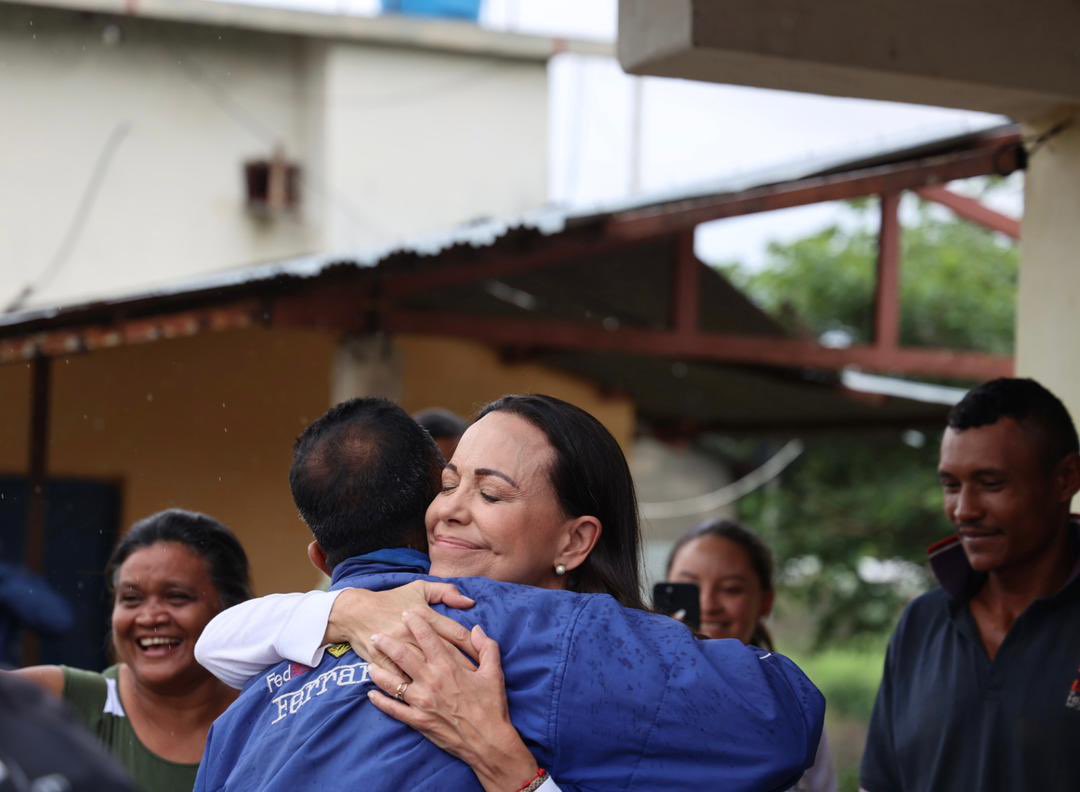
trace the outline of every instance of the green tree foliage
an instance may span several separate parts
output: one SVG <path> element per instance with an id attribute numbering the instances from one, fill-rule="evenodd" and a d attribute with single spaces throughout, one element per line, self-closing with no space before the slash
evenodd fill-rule
<path id="1" fill-rule="evenodd" d="M 906 224 L 902 235 L 901 340 L 904 345 L 978 350 L 998 354 L 1012 354 L 1017 258 L 1015 245 L 994 233 L 944 214 L 944 210 L 922 205 L 916 209 L 917 222 Z M 765 268 L 752 273 L 736 264 L 723 267 L 725 274 L 795 332 L 816 336 L 832 330 L 849 334 L 854 344 L 872 341 L 874 280 L 877 249 L 877 219 L 872 204 L 852 204 L 850 220 L 789 244 L 771 243 Z"/>
<path id="2" fill-rule="evenodd" d="M 871 435 L 809 438 L 803 457 L 785 474 L 779 487 L 755 493 L 740 502 L 740 518 L 760 531 L 773 549 L 783 571 L 779 585 L 805 603 L 816 621 L 815 648 L 878 636 L 890 630 L 900 607 L 913 594 L 923 589 L 927 581 L 921 566 L 927 546 L 947 534 L 936 477 L 936 438 L 923 436 L 925 443 L 920 449 L 903 443 L 897 433 Z M 867 574 L 865 559 L 889 560 L 893 577 L 885 580 Z"/>
<path id="3" fill-rule="evenodd" d="M 817 622 L 817 645 L 887 633 L 904 602 L 930 579 L 924 573 L 925 547 L 951 530 L 942 516 L 936 473 L 938 436 L 893 430 L 855 437 L 810 437 L 803 457 L 785 473 L 779 485 L 757 492 L 740 502 L 740 518 L 765 534 L 787 574 L 785 586 L 809 604 Z M 907 217 L 902 239 L 902 341 L 904 345 L 969 349 L 1006 355 L 1012 352 L 1017 260 L 1015 245 L 997 235 L 946 214 L 943 210 L 921 206 Z M 850 218 L 796 242 L 769 246 L 767 267 L 752 272 L 733 264 L 723 268 L 728 277 L 794 332 L 811 338 L 837 332 L 857 344 L 871 341 L 873 291 L 877 238 L 876 205 L 852 205 Z M 868 559 L 897 561 L 888 568 L 903 570 L 890 583 L 867 573 Z"/>

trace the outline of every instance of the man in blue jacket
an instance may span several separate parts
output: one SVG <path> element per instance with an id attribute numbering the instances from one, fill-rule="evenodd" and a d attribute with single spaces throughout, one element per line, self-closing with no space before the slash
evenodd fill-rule
<path id="1" fill-rule="evenodd" d="M 499 641 L 512 721 L 536 759 L 564 789 L 682 789 L 779 790 L 790 786 L 813 761 L 825 707 L 820 693 L 789 660 L 729 641 L 699 641 L 672 619 L 621 607 L 610 597 L 540 589 L 473 578 L 454 582 L 478 604 L 471 610 L 448 614 L 468 628 L 479 623 Z M 254 679 L 211 731 L 195 790 L 288 789 L 480 790 L 471 769 L 406 726 L 380 713 L 367 699 L 371 684 L 366 663 L 344 646 L 326 654 L 314 669 L 285 661 Z M 335 408 L 308 429 L 298 442 L 293 468 L 333 471 L 304 480 L 324 482 L 318 509 L 304 513 L 322 551 L 331 559 L 349 554 L 333 568 L 332 588 L 388 589 L 424 578 L 429 566 L 423 547 L 423 513 L 438 487 L 439 455 L 429 437 L 398 408 L 380 400 L 355 400 Z M 363 453 L 333 453 L 344 448 Z"/>

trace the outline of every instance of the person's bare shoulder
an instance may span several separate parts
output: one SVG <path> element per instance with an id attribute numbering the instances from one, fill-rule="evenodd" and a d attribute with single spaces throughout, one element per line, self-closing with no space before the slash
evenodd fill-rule
<path id="1" fill-rule="evenodd" d="M 0 671 L 0 674 L 8 675 L 33 684 L 59 698 L 63 696 L 64 682 L 63 670 L 58 666 L 52 665 L 42 665 L 7 671 Z"/>

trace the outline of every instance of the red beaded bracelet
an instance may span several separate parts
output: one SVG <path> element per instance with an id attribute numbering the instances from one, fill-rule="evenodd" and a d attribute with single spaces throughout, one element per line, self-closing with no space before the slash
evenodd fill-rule
<path id="1" fill-rule="evenodd" d="M 535 776 L 524 783 L 516 792 L 533 792 L 543 785 L 547 778 L 547 772 L 544 768 L 539 768 Z"/>

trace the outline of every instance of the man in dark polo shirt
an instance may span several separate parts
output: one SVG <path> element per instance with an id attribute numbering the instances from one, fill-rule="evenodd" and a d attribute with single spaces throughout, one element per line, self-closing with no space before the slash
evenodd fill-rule
<path id="1" fill-rule="evenodd" d="M 925 792 L 944 790 L 1080 790 L 1080 527 L 1069 519 L 1070 500 L 1080 488 L 1080 460 L 1076 428 L 1060 401 L 1034 380 L 999 379 L 972 389 L 951 411 L 941 445 L 939 472 L 947 515 L 958 533 L 930 548 L 931 565 L 941 587 L 918 598 L 905 610 L 890 643 L 861 768 L 861 786 L 869 792 Z"/>

